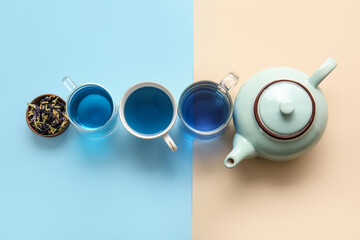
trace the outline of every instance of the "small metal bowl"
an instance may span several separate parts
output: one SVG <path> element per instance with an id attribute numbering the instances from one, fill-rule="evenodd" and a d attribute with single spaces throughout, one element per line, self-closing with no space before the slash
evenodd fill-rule
<path id="1" fill-rule="evenodd" d="M 36 134 L 43 137 L 54 137 L 59 135 L 66 131 L 66 130 L 70 124 L 70 121 L 68 121 L 64 128 L 60 131 L 56 133 L 51 135 L 47 135 L 39 133 L 34 128 L 30 123 L 30 120 L 28 116 L 28 112 L 30 111 L 30 107 L 28 105 L 26 112 L 26 121 L 29 128 Z M 66 103 L 63 99 L 56 95 L 52 94 L 44 94 L 37 97 L 31 101 L 31 104 L 35 104 L 39 105 L 42 98 L 53 95 L 54 96 L 58 97 L 58 100 L 64 104 L 66 107 Z"/>

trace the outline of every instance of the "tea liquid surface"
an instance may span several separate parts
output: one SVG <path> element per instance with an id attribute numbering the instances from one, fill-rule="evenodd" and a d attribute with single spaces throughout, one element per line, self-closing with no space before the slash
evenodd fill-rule
<path id="1" fill-rule="evenodd" d="M 204 131 L 209 131 L 214 130 L 220 127 L 226 120 L 228 116 L 229 112 L 229 105 L 226 98 L 215 88 L 200 88 L 192 91 L 187 94 L 184 99 L 182 106 L 182 114 L 185 121 L 193 128 L 197 130 Z"/>
<path id="2" fill-rule="evenodd" d="M 70 112 L 71 118 L 84 128 L 92 129 L 100 127 L 104 125 L 108 121 L 112 114 L 113 107 L 112 101 L 110 95 L 101 88 L 97 86 L 87 86 L 75 93 L 70 105 Z"/>
<path id="3" fill-rule="evenodd" d="M 134 91 L 128 98 L 125 104 L 124 109 L 125 118 L 127 123 L 131 128 L 139 133 L 144 134 L 156 134 L 163 131 L 168 127 L 172 120 L 173 116 L 173 106 L 171 100 L 168 95 L 161 90 L 157 88 L 151 87 L 144 87 Z"/>

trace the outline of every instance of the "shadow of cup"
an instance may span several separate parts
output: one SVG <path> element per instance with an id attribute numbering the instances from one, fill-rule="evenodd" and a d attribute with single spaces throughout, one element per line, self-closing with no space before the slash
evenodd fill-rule
<path id="1" fill-rule="evenodd" d="M 111 135 L 111 148 L 116 154 L 118 161 L 122 162 L 123 164 L 130 165 L 135 168 L 141 169 L 144 171 L 163 171 L 169 173 L 173 171 L 175 167 L 192 160 L 190 154 L 192 154 L 192 143 L 184 133 L 179 128 L 177 121 L 169 132 L 178 147 L 178 151 L 172 152 L 161 137 L 154 139 L 145 139 L 139 138 L 126 131 L 124 127 L 120 127 L 116 132 Z M 180 158 L 182 162 L 178 162 Z"/>

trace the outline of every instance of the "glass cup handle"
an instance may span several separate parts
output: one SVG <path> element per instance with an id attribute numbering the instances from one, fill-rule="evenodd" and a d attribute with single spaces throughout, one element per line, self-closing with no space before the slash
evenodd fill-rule
<path id="1" fill-rule="evenodd" d="M 239 79 L 238 75 L 237 75 L 232 72 L 231 72 L 227 74 L 221 82 L 220 84 L 226 89 L 229 91 L 238 83 Z"/>
<path id="2" fill-rule="evenodd" d="M 71 91 L 77 87 L 75 83 L 68 77 L 67 76 L 62 79 L 62 83 L 67 87 L 69 91 Z"/>
<path id="3" fill-rule="evenodd" d="M 165 134 L 162 136 L 164 140 L 167 144 L 171 151 L 173 151 L 173 152 L 177 150 L 177 146 L 176 145 L 172 139 L 167 132 L 166 134 Z"/>

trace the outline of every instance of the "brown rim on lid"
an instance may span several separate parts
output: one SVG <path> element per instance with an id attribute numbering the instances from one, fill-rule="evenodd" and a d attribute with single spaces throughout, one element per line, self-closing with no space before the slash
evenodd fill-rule
<path id="1" fill-rule="evenodd" d="M 283 80 L 278 80 L 271 82 L 262 88 L 258 94 L 255 100 L 254 107 L 254 112 L 255 118 L 258 124 L 262 129 L 262 130 L 270 136 L 281 140 L 289 140 L 294 139 L 301 136 L 302 135 L 309 129 L 313 122 L 315 117 L 316 108 L 315 101 L 309 90 L 303 85 L 299 83 L 292 80 L 291 80 L 281 79 Z M 262 121 L 259 112 L 258 106 L 260 97 L 265 90 L 272 85 L 279 82 L 290 82 L 299 86 L 306 91 L 311 101 L 312 105 L 312 113 L 310 118 L 307 124 L 299 131 L 293 134 L 290 134 L 286 135 L 277 133 L 273 131 L 266 127 L 264 123 Z"/>

